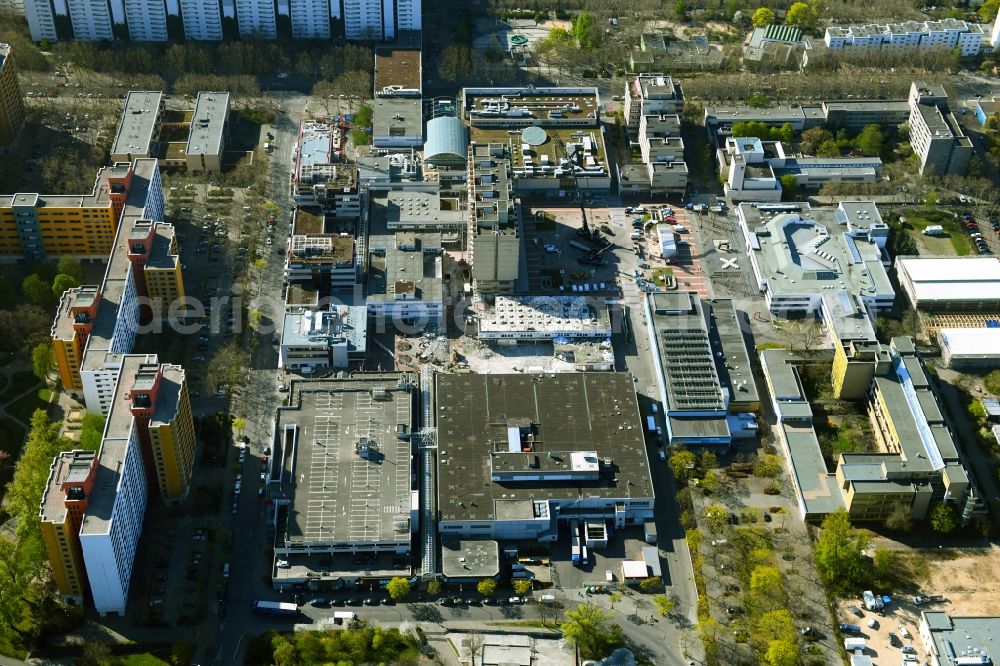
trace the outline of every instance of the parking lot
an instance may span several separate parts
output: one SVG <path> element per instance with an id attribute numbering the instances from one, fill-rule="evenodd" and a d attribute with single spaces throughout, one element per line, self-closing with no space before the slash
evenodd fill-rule
<path id="1" fill-rule="evenodd" d="M 919 612 L 915 613 L 916 607 L 902 599 L 893 598 L 893 603 L 889 604 L 881 613 L 866 610 L 861 599 L 839 601 L 837 609 L 837 619 L 842 624 L 849 624 L 860 628 L 860 633 L 841 631 L 844 638 L 860 637 L 866 640 L 866 654 L 876 659 L 879 666 L 902 663 L 904 656 L 903 649 L 912 650 L 911 654 L 922 662 L 925 654 L 918 630 Z"/>
<path id="2" fill-rule="evenodd" d="M 588 562 L 580 567 L 571 562 L 568 527 L 564 526 L 560 529 L 565 532 L 552 546 L 550 552 L 553 583 L 569 595 L 586 594 L 585 587 L 616 585 L 622 583 L 621 564 L 623 560 L 642 559 L 642 547 L 651 545 L 642 540 L 641 529 L 630 529 L 615 533 L 605 548 L 588 548 Z M 608 581 L 607 572 L 612 572 L 612 581 Z"/>

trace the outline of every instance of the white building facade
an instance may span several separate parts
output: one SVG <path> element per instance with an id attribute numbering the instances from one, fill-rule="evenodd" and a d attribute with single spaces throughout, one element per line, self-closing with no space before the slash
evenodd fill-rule
<path id="1" fill-rule="evenodd" d="M 130 37 L 133 41 L 154 42 L 164 42 L 168 40 L 166 6 L 163 0 L 124 0 L 124 11 Z"/>
<path id="2" fill-rule="evenodd" d="M 918 49 L 922 51 L 937 49 L 949 50 L 958 47 L 963 57 L 978 55 L 984 48 L 992 43 L 980 25 L 951 18 L 941 20 L 920 22 L 910 21 L 899 23 L 858 25 L 842 27 L 834 26 L 827 28 L 824 37 L 825 44 L 830 50 L 852 49 L 863 50 L 868 49 L 895 50 Z"/>
<path id="3" fill-rule="evenodd" d="M 240 36 L 246 38 L 253 36 L 258 36 L 265 39 L 273 39 L 277 38 L 276 17 L 276 10 L 273 0 L 235 0 L 235 10 Z"/>
<path id="4" fill-rule="evenodd" d="M 112 24 L 112 9 L 107 0 L 69 0 L 68 5 L 69 14 L 75 38 L 79 40 L 94 41 L 109 41 L 115 39 Z M 125 22 L 123 16 L 121 22 Z"/>
<path id="5" fill-rule="evenodd" d="M 23 11 L 28 23 L 31 39 L 37 42 L 43 40 L 56 41 L 58 37 L 55 25 L 56 10 L 51 0 L 25 0 Z M 63 15 L 67 12 L 64 0 L 60 0 Z"/>
<path id="6" fill-rule="evenodd" d="M 290 13 L 293 37 L 297 39 L 329 39 L 330 35 L 331 4 L 330 0 L 290 0 Z"/>
<path id="7" fill-rule="evenodd" d="M 148 497 L 148 492 L 137 433 L 134 427 L 130 426 L 121 462 L 101 459 L 102 469 L 98 471 L 97 482 L 114 474 L 115 470 L 105 466 L 113 463 L 117 469 L 117 479 L 109 515 L 93 516 L 89 508 L 81 527 L 80 540 L 84 562 L 95 608 L 102 617 L 112 612 L 124 616 L 138 541 L 142 531 L 143 519 Z M 102 453 L 109 443 L 105 442 L 102 446 Z"/>
<path id="8" fill-rule="evenodd" d="M 180 0 L 181 15 L 186 39 L 196 41 L 219 41 L 223 38 L 222 23 L 222 11 L 219 2 L 206 2 L 202 0 Z"/>

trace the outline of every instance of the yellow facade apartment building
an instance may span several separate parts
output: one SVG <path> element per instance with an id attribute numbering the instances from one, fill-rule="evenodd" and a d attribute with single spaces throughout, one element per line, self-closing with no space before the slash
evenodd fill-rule
<path id="1" fill-rule="evenodd" d="M 86 585 L 86 577 L 79 535 L 80 529 L 94 483 L 97 456 L 94 452 L 74 450 L 60 453 L 53 461 L 40 508 L 40 520 L 41 532 L 53 573 L 53 577 L 59 594 L 65 599 L 72 600 L 79 604 L 83 602 Z"/>
<path id="2" fill-rule="evenodd" d="M 11 195 L 0 195 L 0 258 L 38 260 L 53 256 L 69 255 L 84 258 L 105 259 L 111 250 L 132 181 L 133 164 L 118 164 L 99 169 L 93 192 L 80 195 L 49 195 L 34 193 L 18 193 Z"/>
<path id="3" fill-rule="evenodd" d="M 5 43 L 0 43 L 0 147 L 13 143 L 17 138 L 24 124 L 25 115 L 22 92 L 18 80 L 12 53 L 12 47 Z"/>

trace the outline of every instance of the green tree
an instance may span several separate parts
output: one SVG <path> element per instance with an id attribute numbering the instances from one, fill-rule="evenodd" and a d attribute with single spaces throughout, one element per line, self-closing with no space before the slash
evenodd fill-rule
<path id="1" fill-rule="evenodd" d="M 52 288 L 52 292 L 55 298 L 59 299 L 65 291 L 69 289 L 81 286 L 79 282 L 74 276 L 63 274 L 57 274 L 53 281 Z"/>
<path id="2" fill-rule="evenodd" d="M 64 256 L 59 261 L 57 267 L 57 274 L 69 275 L 75 278 L 78 282 L 82 284 L 85 278 L 84 270 L 80 261 L 70 256 Z"/>
<path id="3" fill-rule="evenodd" d="M 50 344 L 41 343 L 32 350 L 32 366 L 33 372 L 38 379 L 45 381 L 55 362 L 54 353 Z"/>
<path id="4" fill-rule="evenodd" d="M 979 9 L 979 13 L 983 21 L 988 23 L 994 21 L 998 12 L 998 8 L 1000 8 L 1000 0 L 986 0 Z"/>
<path id="5" fill-rule="evenodd" d="M 773 478 L 778 476 L 781 472 L 781 460 L 777 455 L 771 454 L 763 454 L 755 465 L 753 471 L 756 476 L 767 478 Z"/>
<path id="6" fill-rule="evenodd" d="M 782 580 L 780 572 L 774 567 L 769 565 L 759 565 L 753 569 L 750 579 L 750 589 L 755 594 L 766 597 L 779 597 L 782 593 Z"/>
<path id="7" fill-rule="evenodd" d="M 718 467 L 718 456 L 713 452 L 707 449 L 701 453 L 699 460 L 700 469 L 706 471 L 712 470 Z"/>
<path id="8" fill-rule="evenodd" d="M 885 137 L 880 127 L 873 124 L 864 127 L 858 135 L 855 142 L 859 150 L 866 156 L 877 156 L 881 154 L 884 148 Z"/>
<path id="9" fill-rule="evenodd" d="M 944 504 L 939 504 L 931 510 L 929 521 L 932 528 L 936 531 L 943 534 L 947 534 L 953 531 L 958 525 L 957 519 L 954 510 L 950 505 Z"/>
<path id="10" fill-rule="evenodd" d="M 795 2 L 789 8 L 786 13 L 786 24 L 798 26 L 804 28 L 811 27 L 815 21 L 816 16 L 814 11 L 809 5 L 804 2 Z"/>
<path id="11" fill-rule="evenodd" d="M 686 481 L 694 468 L 696 461 L 695 454 L 689 450 L 681 448 L 677 448 L 668 458 L 668 464 L 676 479 L 680 482 Z"/>
<path id="12" fill-rule="evenodd" d="M 22 282 L 21 289 L 27 299 L 33 304 L 44 308 L 49 306 L 52 302 L 52 288 L 45 280 L 36 273 L 26 277 Z"/>
<path id="13" fill-rule="evenodd" d="M 989 392 L 995 395 L 1000 395 L 1000 370 L 993 370 L 984 377 L 984 385 Z"/>
<path id="14" fill-rule="evenodd" d="M 814 546 L 817 568 L 824 581 L 836 591 L 841 592 L 858 589 L 869 580 L 867 563 L 863 554 L 870 541 L 868 537 L 856 531 L 851 525 L 850 518 L 845 510 L 841 509 L 823 519 L 821 533 Z"/>
<path id="15" fill-rule="evenodd" d="M 589 12 L 584 11 L 577 15 L 572 24 L 572 30 L 581 48 L 588 50 L 592 50 L 598 45 L 600 38 L 600 30 L 593 17 Z"/>
<path id="16" fill-rule="evenodd" d="M 737 138 L 754 137 L 764 140 L 771 140 L 774 133 L 771 127 L 760 121 L 741 121 L 733 124 L 732 135 Z"/>
<path id="17" fill-rule="evenodd" d="M 772 641 L 786 641 L 794 645 L 796 641 L 796 633 L 790 611 L 786 609 L 777 609 L 762 614 L 757 623 L 757 630 L 759 639 L 766 644 Z"/>
<path id="18" fill-rule="evenodd" d="M 913 520 L 910 506 L 906 502 L 898 501 L 893 504 L 884 521 L 885 527 L 890 530 L 908 532 L 912 529 Z"/>
<path id="19" fill-rule="evenodd" d="M 605 657 L 623 643 L 623 631 L 614 621 L 612 614 L 593 604 L 581 604 L 575 608 L 566 610 L 561 628 L 566 640 L 579 649 L 581 657 L 585 659 L 599 659 Z"/>
<path id="20" fill-rule="evenodd" d="M 411 590 L 411 586 L 408 580 L 403 577 L 393 577 L 387 584 L 386 588 L 392 599 L 398 601 L 408 596 Z"/>
<path id="21" fill-rule="evenodd" d="M 436 596 L 440 594 L 443 590 L 443 586 L 441 582 L 436 580 L 428 581 L 426 588 L 428 594 L 432 596 Z"/>
<path id="22" fill-rule="evenodd" d="M 747 102 L 748 105 L 754 108 L 763 108 L 769 105 L 771 100 L 767 95 L 759 92 L 755 92 L 748 97 Z"/>
<path id="23" fill-rule="evenodd" d="M 671 614 L 675 608 L 676 603 L 675 599 L 665 594 L 661 594 L 654 596 L 653 600 L 661 616 L 665 617 Z"/>
<path id="24" fill-rule="evenodd" d="M 575 48 L 577 41 L 574 34 L 562 28 L 551 28 L 546 37 L 539 41 L 536 47 L 540 52 L 544 52 L 555 49 L 572 47 Z"/>
<path id="25" fill-rule="evenodd" d="M 797 194 L 798 186 L 798 182 L 795 174 L 787 173 L 780 177 L 779 181 L 782 189 L 782 198 L 786 200 L 794 200 Z"/>
<path id="26" fill-rule="evenodd" d="M 712 494 L 716 493 L 720 485 L 720 480 L 717 474 L 710 469 L 704 476 L 700 483 L 701 486 L 705 493 Z"/>
<path id="27" fill-rule="evenodd" d="M 639 585 L 640 590 L 645 593 L 652 593 L 663 589 L 663 582 L 661 577 L 657 576 L 652 576 L 641 581 Z"/>
<path id="28" fill-rule="evenodd" d="M 678 19 L 684 19 L 687 11 L 685 0 L 675 0 L 674 6 L 674 10 L 675 14 Z"/>
<path id="29" fill-rule="evenodd" d="M 880 547 L 875 549 L 873 556 L 873 567 L 876 578 L 881 581 L 886 581 L 897 565 L 897 559 L 894 552 L 884 547 Z"/>
<path id="30" fill-rule="evenodd" d="M 817 147 L 815 154 L 819 157 L 841 157 L 841 150 L 838 144 L 835 140 L 830 139 L 825 141 Z"/>
<path id="31" fill-rule="evenodd" d="M 102 441 L 106 418 L 99 414 L 88 412 L 82 418 L 79 442 L 79 448 L 89 451 L 97 451 Z"/>
<path id="32" fill-rule="evenodd" d="M 495 581 L 491 579 L 484 579 L 477 584 L 477 589 L 480 594 L 485 597 L 490 597 L 494 595 L 497 589 L 497 585 Z"/>
<path id="33" fill-rule="evenodd" d="M 751 18 L 751 22 L 754 27 L 764 27 L 773 24 L 775 19 L 774 11 L 767 7 L 761 7 L 755 10 Z"/>
<path id="34" fill-rule="evenodd" d="M 974 399 L 968 405 L 967 410 L 970 416 L 978 423 L 984 422 L 987 417 L 987 413 L 985 407 L 980 400 Z"/>
<path id="35" fill-rule="evenodd" d="M 799 662 L 799 650 L 796 643 L 785 640 L 773 640 L 768 643 L 767 650 L 765 654 L 763 663 L 767 666 L 796 666 Z"/>
<path id="36" fill-rule="evenodd" d="M 705 509 L 704 518 L 710 529 L 717 532 L 722 530 L 728 522 L 729 516 L 729 511 L 724 505 L 718 504 L 713 504 Z"/>
<path id="37" fill-rule="evenodd" d="M 823 128 L 818 127 L 806 130 L 801 133 L 802 148 L 805 153 L 810 154 L 815 154 L 821 144 L 833 139 L 832 133 Z"/>
<path id="38" fill-rule="evenodd" d="M 794 139 L 794 134 L 795 134 L 793 126 L 789 123 L 785 123 L 775 130 L 772 136 L 777 139 L 787 144 L 791 144 Z"/>
<path id="39" fill-rule="evenodd" d="M 527 579 L 517 579 L 513 581 L 512 586 L 515 593 L 519 596 L 524 596 L 528 594 L 532 591 L 532 581 Z"/>
<path id="40" fill-rule="evenodd" d="M 938 195 L 934 192 L 929 192 L 926 196 L 924 202 L 924 207 L 929 210 L 933 209 L 937 205 L 939 200 Z"/>

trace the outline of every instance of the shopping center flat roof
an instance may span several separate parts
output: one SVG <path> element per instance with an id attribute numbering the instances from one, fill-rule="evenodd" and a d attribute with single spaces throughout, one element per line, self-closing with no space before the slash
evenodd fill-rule
<path id="1" fill-rule="evenodd" d="M 480 334 L 527 333 L 534 335 L 544 334 L 589 337 L 611 337 L 610 315 L 607 307 L 584 296 L 497 296 L 493 309 L 481 316 L 478 323 Z"/>
<path id="2" fill-rule="evenodd" d="M 414 394 L 401 382 L 405 377 L 412 386 L 415 378 L 404 373 L 354 374 L 350 378 L 293 382 L 289 406 L 279 408 L 275 431 L 280 443 L 287 428 L 297 428 L 293 447 L 280 449 L 285 489 L 292 496 L 285 536 L 287 542 L 322 545 L 336 543 L 409 542 L 411 501 L 411 445 L 409 439 L 414 423 Z M 369 459 L 362 458 L 357 447 L 363 444 L 371 445 L 373 454 Z M 399 426 L 405 427 L 405 440 L 398 436 Z"/>
<path id="3" fill-rule="evenodd" d="M 684 412 L 697 411 L 720 412 L 725 410 L 726 405 L 709 335 L 709 329 L 703 304 L 695 292 L 652 293 L 650 297 L 657 348 L 666 386 L 668 404 L 663 407 L 669 412 L 675 411 Z"/>
<path id="4" fill-rule="evenodd" d="M 530 518 L 534 515 L 534 502 L 546 502 L 551 499 L 651 497 L 653 493 L 643 429 L 631 373 L 576 373 L 552 375 L 533 374 L 489 375 L 437 375 L 438 470 L 438 505 L 442 520 L 482 520 Z M 568 462 L 567 452 L 586 452 L 600 460 L 611 457 L 614 473 L 593 480 L 493 482 L 491 466 L 493 443 L 508 451 L 510 424 L 530 424 L 536 456 L 549 461 L 548 452 Z"/>

